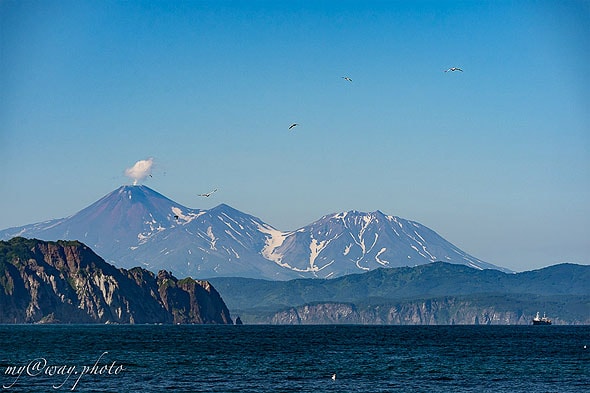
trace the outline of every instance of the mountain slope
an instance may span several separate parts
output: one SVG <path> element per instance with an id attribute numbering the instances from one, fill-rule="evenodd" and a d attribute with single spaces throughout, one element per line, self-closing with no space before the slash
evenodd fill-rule
<path id="1" fill-rule="evenodd" d="M 512 274 L 505 273 L 495 270 L 481 270 L 459 265 L 439 262 L 414 267 L 388 268 L 376 269 L 366 273 L 349 275 L 332 279 L 301 279 L 279 282 L 246 278 L 218 277 L 210 280 L 224 297 L 229 307 L 238 309 L 258 307 L 289 307 L 314 302 L 357 302 L 378 301 L 386 299 L 422 298 L 479 294 L 524 294 L 544 296 L 590 296 L 590 266 L 567 264 L 557 265 L 534 271 Z"/>
<path id="2" fill-rule="evenodd" d="M 468 265 L 475 268 L 506 270 L 482 261 L 465 253 L 423 225 L 378 211 L 370 213 L 353 211 L 329 215 L 296 231 L 280 231 L 254 217 L 223 204 L 208 210 L 193 209 L 182 206 L 146 186 L 122 186 L 70 217 L 0 231 L 0 239 L 7 240 L 15 236 L 32 237 L 47 240 L 81 240 L 112 264 L 126 268 L 141 266 L 153 271 L 169 270 L 178 276 L 208 277 L 234 276 L 280 280 L 304 277 L 332 278 L 382 267 L 414 266 L 437 261 Z"/>
<path id="3" fill-rule="evenodd" d="M 352 211 L 327 216 L 295 232 L 282 233 L 267 244 L 263 252 L 266 257 L 298 271 L 315 273 L 321 277 L 330 277 L 334 275 L 342 275 L 384 267 L 414 266 L 430 262 L 441 261 L 462 264 L 481 269 L 502 269 L 473 257 L 462 251 L 428 228 L 415 222 L 384 214 L 379 211 L 368 213 Z"/>
<path id="4" fill-rule="evenodd" d="M 219 275 L 226 276 L 267 277 L 277 279 L 292 278 L 290 272 L 264 259 L 258 250 L 263 247 L 266 237 L 258 228 L 274 229 L 252 216 L 242 213 L 223 204 L 209 210 L 189 209 L 144 186 L 122 186 L 71 217 L 0 231 L 0 239 L 7 240 L 15 236 L 53 240 L 81 240 L 111 263 L 124 268 L 142 266 L 155 272 L 162 269 L 171 271 L 178 276 L 206 277 Z"/>

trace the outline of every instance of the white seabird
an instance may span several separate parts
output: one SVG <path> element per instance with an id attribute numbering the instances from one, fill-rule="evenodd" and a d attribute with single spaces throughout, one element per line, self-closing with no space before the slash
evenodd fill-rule
<path id="1" fill-rule="evenodd" d="M 457 71 L 463 72 L 464 71 L 460 68 L 456 67 L 452 67 L 448 69 L 443 72 L 450 72 L 448 71 L 452 72 Z"/>
<path id="2" fill-rule="evenodd" d="M 206 197 L 210 197 L 211 195 L 217 191 L 217 188 L 207 193 L 202 194 L 198 194 L 198 196 Z"/>

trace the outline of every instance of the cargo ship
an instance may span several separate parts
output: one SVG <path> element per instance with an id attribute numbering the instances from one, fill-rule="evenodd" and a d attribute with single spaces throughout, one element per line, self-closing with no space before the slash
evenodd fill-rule
<path id="1" fill-rule="evenodd" d="M 552 323 L 552 321 L 544 315 L 545 316 L 541 317 L 539 316 L 539 312 L 537 312 L 535 317 L 534 317 L 532 321 L 533 325 L 551 325 Z"/>

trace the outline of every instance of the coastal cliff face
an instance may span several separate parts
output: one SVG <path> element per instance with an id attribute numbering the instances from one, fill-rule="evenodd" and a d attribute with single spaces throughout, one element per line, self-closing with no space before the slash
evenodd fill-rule
<path id="1" fill-rule="evenodd" d="M 34 239 L 15 238 L 6 242 L 0 242 L 0 323 L 119 323 L 123 324 L 146 323 L 202 323 L 233 324 L 228 309 L 218 293 L 208 282 L 190 279 L 178 280 L 169 273 L 162 271 L 157 275 L 142 268 L 118 269 L 107 263 L 84 244 L 74 241 L 45 242 Z"/>
<path id="2" fill-rule="evenodd" d="M 308 304 L 296 307 L 291 307 L 275 313 L 265 321 L 257 321 L 261 323 L 300 325 L 309 324 L 362 324 L 385 325 L 530 325 L 533 316 L 521 311 L 508 310 L 502 307 L 480 304 L 474 301 L 449 297 L 419 301 L 410 301 L 398 304 L 370 305 L 358 306 L 352 303 L 324 303 Z M 564 321 L 556 319 L 553 324 L 588 324 L 590 319 L 582 319 L 574 321 Z"/>
<path id="3" fill-rule="evenodd" d="M 157 284 L 161 302 L 166 310 L 172 315 L 174 324 L 199 323 L 209 323 L 209 321 L 216 321 L 216 323 L 231 324 L 233 323 L 229 317 L 229 312 L 219 294 L 208 281 L 200 281 L 189 278 L 178 280 L 168 272 L 164 271 L 160 271 L 157 276 Z"/>

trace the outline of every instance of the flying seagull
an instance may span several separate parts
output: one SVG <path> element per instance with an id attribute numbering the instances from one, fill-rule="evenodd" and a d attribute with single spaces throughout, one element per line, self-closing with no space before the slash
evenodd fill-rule
<path id="1" fill-rule="evenodd" d="M 217 189 L 215 189 L 207 193 L 202 194 L 198 194 L 198 196 L 206 197 L 210 197 L 211 195 L 217 191 Z"/>
<path id="2" fill-rule="evenodd" d="M 352 82 L 352 79 L 346 76 L 343 76 L 342 78 L 349 82 Z"/>
<path id="3" fill-rule="evenodd" d="M 298 123 L 294 123 L 289 126 L 289 130 L 290 130 L 295 127 L 298 126 Z"/>
<path id="4" fill-rule="evenodd" d="M 460 68 L 456 67 L 452 67 L 448 69 L 443 72 L 447 72 L 452 71 L 450 72 L 458 71 L 462 72 L 464 71 Z"/>

